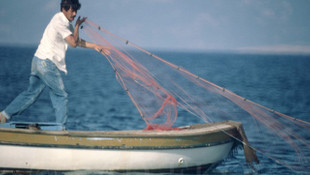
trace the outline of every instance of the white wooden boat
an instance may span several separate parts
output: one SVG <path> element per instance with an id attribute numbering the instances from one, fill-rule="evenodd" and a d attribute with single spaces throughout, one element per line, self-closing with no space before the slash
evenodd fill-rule
<path id="1" fill-rule="evenodd" d="M 241 122 L 226 121 L 212 124 L 201 124 L 183 127 L 179 130 L 165 131 L 57 131 L 48 131 L 33 129 L 0 128 L 0 169 L 2 172 L 31 171 L 76 171 L 78 170 L 136 172 L 192 172 L 196 173 L 209 171 L 225 159 L 238 144 L 228 133 L 240 139 L 240 132 Z"/>

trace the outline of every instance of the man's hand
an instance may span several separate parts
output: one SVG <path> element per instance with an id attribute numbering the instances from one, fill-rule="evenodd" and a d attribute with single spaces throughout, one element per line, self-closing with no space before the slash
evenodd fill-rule
<path id="1" fill-rule="evenodd" d="M 109 52 L 110 48 L 99 45 L 96 45 L 94 49 L 100 53 L 102 53 L 106 55 L 110 55 L 110 50 Z"/>
<path id="2" fill-rule="evenodd" d="M 75 26 L 79 27 L 83 22 L 86 22 L 84 21 L 88 18 L 86 17 L 82 17 L 84 18 L 80 19 L 80 16 L 79 16 L 76 22 Z"/>

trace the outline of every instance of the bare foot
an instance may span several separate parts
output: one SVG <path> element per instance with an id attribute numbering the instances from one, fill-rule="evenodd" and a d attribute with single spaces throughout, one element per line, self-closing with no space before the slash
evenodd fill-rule
<path id="1" fill-rule="evenodd" d="M 6 123 L 7 120 L 5 116 L 1 113 L 0 114 L 0 123 L 2 124 Z"/>

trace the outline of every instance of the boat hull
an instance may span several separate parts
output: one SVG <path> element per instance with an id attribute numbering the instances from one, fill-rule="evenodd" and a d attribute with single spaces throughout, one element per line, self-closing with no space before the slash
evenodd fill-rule
<path id="1" fill-rule="evenodd" d="M 90 170 L 95 171 L 139 171 L 154 172 L 201 171 L 209 170 L 226 158 L 235 146 L 236 142 L 225 133 L 232 133 L 237 132 L 235 127 L 226 123 L 222 123 L 215 125 L 201 125 L 190 128 L 186 128 L 180 131 L 128 131 L 102 132 L 56 131 L 52 132 L 15 129 L 0 129 L 0 169 L 5 170 L 42 170 L 65 171 Z"/>
<path id="2" fill-rule="evenodd" d="M 46 148 L 34 147 L 20 146 L 0 145 L 0 159 L 5 161 L 1 161 L 0 166 L 12 169 L 21 169 L 54 170 L 64 171 L 77 170 L 102 170 L 125 171 L 129 170 L 132 171 L 144 171 L 178 169 L 183 169 L 187 167 L 196 167 L 214 164 L 223 160 L 229 153 L 232 147 L 232 142 L 206 147 L 187 149 L 150 150 L 106 150 L 84 149 L 54 148 Z M 219 154 L 214 154 L 215 151 Z"/>

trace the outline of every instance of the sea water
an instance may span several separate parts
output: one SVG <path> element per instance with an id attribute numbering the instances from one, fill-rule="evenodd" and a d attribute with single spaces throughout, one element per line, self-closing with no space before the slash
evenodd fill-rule
<path id="1" fill-rule="evenodd" d="M 153 53 L 175 64 L 185 68 L 195 74 L 250 100 L 283 113 L 310 122 L 310 55 L 282 55 L 219 53 L 160 51 L 154 51 Z M 69 112 L 67 130 L 143 130 L 146 126 L 135 107 L 130 100 L 126 93 L 117 82 L 113 70 L 106 59 L 97 52 L 84 49 L 69 49 L 66 58 L 68 74 L 63 74 L 64 83 L 69 96 Z M 32 60 L 36 47 L 22 47 L 0 46 L 0 110 L 4 109 L 19 93 L 27 88 Z M 289 169 L 276 163 L 262 155 L 258 154 L 261 163 L 253 169 L 246 165 L 241 149 L 235 156 L 221 163 L 211 174 L 285 174 L 297 174 Z M 55 121 L 54 112 L 46 89 L 35 104 L 18 116 L 14 117 L 13 121 L 30 121 L 51 122 Z M 197 117 L 181 120 L 181 126 L 201 122 Z M 100 172 L 84 172 L 65 172 L 69 174 L 95 174 Z M 251 135 L 251 131 L 246 131 L 247 135 Z M 111 174 L 106 171 L 99 174 Z"/>

